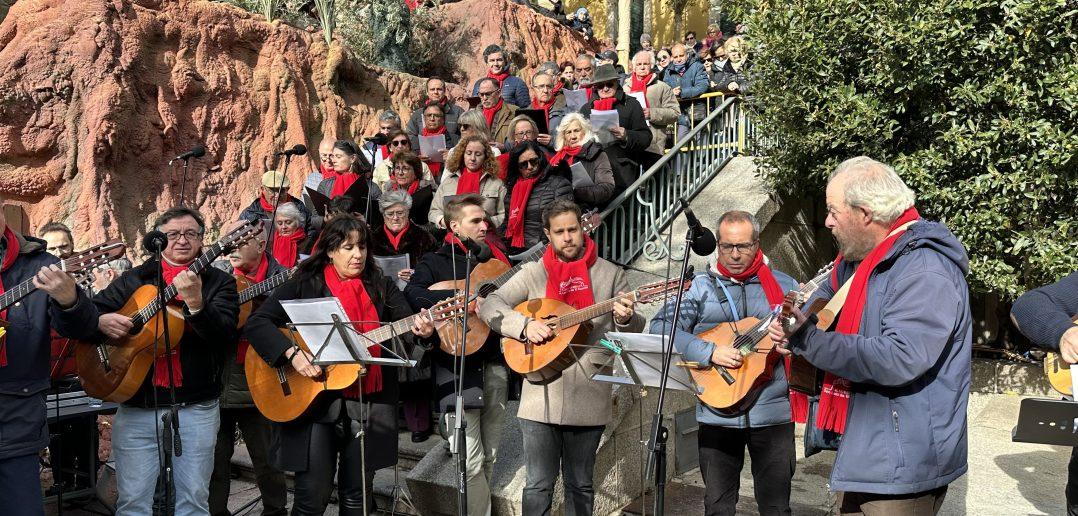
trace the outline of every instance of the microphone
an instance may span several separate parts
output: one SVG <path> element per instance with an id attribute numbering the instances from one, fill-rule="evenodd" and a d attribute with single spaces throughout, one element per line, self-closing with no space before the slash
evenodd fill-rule
<path id="1" fill-rule="evenodd" d="M 144 249 L 151 253 L 158 253 L 164 250 L 167 246 L 167 236 L 162 232 L 158 230 L 152 230 L 145 235 L 142 240 L 142 245 Z"/>
<path id="2" fill-rule="evenodd" d="M 478 263 L 484 263 L 488 261 L 492 258 L 493 254 L 490 247 L 485 243 L 477 242 L 471 239 L 461 239 L 462 242 L 465 247 L 475 258 Z"/>
<path id="3" fill-rule="evenodd" d="M 690 246 L 693 252 L 700 256 L 708 256 L 716 250 L 716 240 L 713 232 L 702 225 L 691 209 L 688 204 L 683 202 L 684 210 L 688 225 L 692 233 Z"/>
<path id="4" fill-rule="evenodd" d="M 174 161 L 181 160 L 186 160 L 192 158 L 198 158 L 204 156 L 206 152 L 206 148 L 201 144 L 196 146 L 190 150 L 170 160 L 170 163 Z"/>
<path id="5" fill-rule="evenodd" d="M 290 149 L 282 151 L 275 153 L 275 156 L 301 156 L 306 155 L 307 149 L 303 144 L 297 144 Z"/>
<path id="6" fill-rule="evenodd" d="M 364 140 L 374 143 L 378 145 L 385 145 L 388 143 L 388 139 L 386 135 L 379 133 L 371 137 L 365 137 Z"/>

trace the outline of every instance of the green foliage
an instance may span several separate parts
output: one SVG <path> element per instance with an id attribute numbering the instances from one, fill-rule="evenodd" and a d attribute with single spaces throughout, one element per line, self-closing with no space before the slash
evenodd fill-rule
<path id="1" fill-rule="evenodd" d="M 924 215 L 945 222 L 966 245 L 972 261 L 971 287 L 1011 297 L 1078 269 L 1078 133 L 1078 40 L 1075 35 L 1076 4 L 1067 0 L 955 0 L 951 1 L 835 0 L 746 0 L 731 6 L 731 13 L 748 21 L 754 46 L 755 101 L 759 134 L 768 137 L 759 143 L 773 185 L 784 193 L 821 192 L 829 171 L 846 158 L 863 154 L 891 163 L 918 195 L 918 208 Z"/>

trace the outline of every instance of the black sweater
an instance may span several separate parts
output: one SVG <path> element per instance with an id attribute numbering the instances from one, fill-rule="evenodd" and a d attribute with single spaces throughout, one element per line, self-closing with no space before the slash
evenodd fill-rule
<path id="1" fill-rule="evenodd" d="M 1073 272 L 1058 282 L 1029 291 L 1016 300 L 1011 311 L 1012 318 L 1021 332 L 1025 335 L 1036 345 L 1047 349 L 1058 350 L 1063 333 L 1074 326 L 1073 318 L 1078 314 L 1078 272 Z"/>

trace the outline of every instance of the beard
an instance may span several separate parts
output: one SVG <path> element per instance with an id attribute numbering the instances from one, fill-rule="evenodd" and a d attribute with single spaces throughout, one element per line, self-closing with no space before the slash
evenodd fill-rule
<path id="1" fill-rule="evenodd" d="M 834 233 L 833 235 L 838 245 L 839 251 L 842 255 L 844 260 L 852 262 L 862 261 L 877 244 L 869 235 L 853 235 Z"/>

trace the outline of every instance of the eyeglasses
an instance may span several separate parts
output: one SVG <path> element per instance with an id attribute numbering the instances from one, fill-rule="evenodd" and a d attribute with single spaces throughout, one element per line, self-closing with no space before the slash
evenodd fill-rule
<path id="1" fill-rule="evenodd" d="M 408 165 L 398 165 L 393 168 L 393 172 L 397 174 L 411 174 L 415 172 L 412 167 Z"/>
<path id="2" fill-rule="evenodd" d="M 551 84 L 542 84 L 538 85 L 534 85 L 535 90 L 549 90 L 553 89 L 553 85 Z"/>
<path id="3" fill-rule="evenodd" d="M 514 132 L 514 137 L 519 138 L 517 139 L 527 138 L 537 134 L 535 132 L 529 129 L 529 130 L 520 131 L 515 133 Z"/>
<path id="4" fill-rule="evenodd" d="M 166 236 L 169 241 L 178 241 L 182 237 L 190 242 L 195 240 L 200 239 L 203 233 L 200 231 L 188 230 L 183 232 L 175 231 L 166 232 Z"/>
<path id="5" fill-rule="evenodd" d="M 684 39 L 689 40 L 694 40 L 697 38 L 694 36 L 688 36 Z"/>
<path id="6" fill-rule="evenodd" d="M 407 217 L 408 213 L 407 211 L 397 210 L 392 211 L 388 211 L 383 214 L 388 219 L 394 219 L 403 218 Z"/>
<path id="7" fill-rule="evenodd" d="M 410 144 L 409 140 L 405 139 L 403 140 L 394 140 L 389 144 L 392 146 L 401 146 Z"/>
<path id="8" fill-rule="evenodd" d="M 496 91 L 484 92 L 481 91 L 477 93 L 479 97 L 489 97 L 494 95 L 498 92 L 495 90 Z"/>
<path id="9" fill-rule="evenodd" d="M 527 160 L 519 161 L 518 164 L 521 169 L 529 169 L 538 168 L 540 162 L 540 158 L 534 158 Z"/>
<path id="10" fill-rule="evenodd" d="M 758 243 L 758 241 L 753 241 L 755 242 L 744 244 L 719 244 L 719 249 L 723 254 L 730 255 L 735 253 L 742 254 L 752 252 Z"/>

